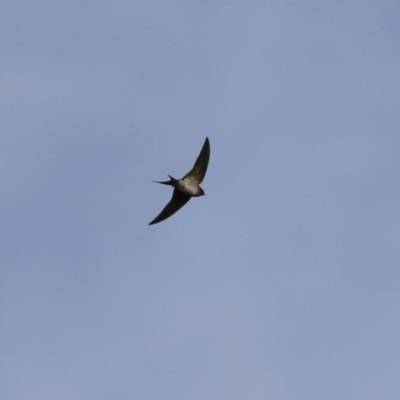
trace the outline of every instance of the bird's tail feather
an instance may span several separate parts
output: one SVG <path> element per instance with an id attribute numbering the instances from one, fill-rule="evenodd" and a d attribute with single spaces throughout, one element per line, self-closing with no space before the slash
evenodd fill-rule
<path id="1" fill-rule="evenodd" d="M 169 181 L 152 181 L 154 182 L 166 185 L 174 186 L 178 180 L 169 175 L 168 175 L 170 179 Z"/>

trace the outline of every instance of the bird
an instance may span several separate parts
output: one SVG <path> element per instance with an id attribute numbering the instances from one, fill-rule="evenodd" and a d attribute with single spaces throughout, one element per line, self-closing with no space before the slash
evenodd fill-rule
<path id="1" fill-rule="evenodd" d="M 199 197 L 205 195 L 204 190 L 199 185 L 203 180 L 207 171 L 210 155 L 210 143 L 208 137 L 207 137 L 193 167 L 189 172 L 180 179 L 176 179 L 169 175 L 170 180 L 166 181 L 152 181 L 160 184 L 172 186 L 174 188 L 171 200 L 164 208 L 157 217 L 152 220 L 148 225 L 152 225 L 163 221 L 171 216 L 181 208 L 193 197 Z"/>

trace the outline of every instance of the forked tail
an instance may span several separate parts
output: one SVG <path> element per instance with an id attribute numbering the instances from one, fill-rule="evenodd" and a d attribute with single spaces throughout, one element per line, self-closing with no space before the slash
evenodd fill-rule
<path id="1" fill-rule="evenodd" d="M 154 182 L 166 185 L 175 186 L 175 185 L 178 180 L 169 175 L 168 175 L 170 179 L 169 181 L 152 181 Z"/>

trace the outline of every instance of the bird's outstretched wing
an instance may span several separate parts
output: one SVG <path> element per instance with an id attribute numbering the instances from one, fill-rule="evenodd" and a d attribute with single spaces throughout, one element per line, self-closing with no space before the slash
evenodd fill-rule
<path id="1" fill-rule="evenodd" d="M 208 137 L 207 137 L 204 143 L 201 151 L 191 171 L 186 174 L 183 178 L 183 179 L 187 177 L 193 177 L 200 183 L 202 182 L 207 171 L 210 155 L 210 143 Z"/>
<path id="2" fill-rule="evenodd" d="M 172 197 L 170 201 L 164 208 L 161 212 L 154 220 L 148 224 L 151 225 L 158 223 L 168 218 L 178 211 L 181 208 L 189 201 L 191 197 L 187 195 L 176 189 L 174 189 Z"/>

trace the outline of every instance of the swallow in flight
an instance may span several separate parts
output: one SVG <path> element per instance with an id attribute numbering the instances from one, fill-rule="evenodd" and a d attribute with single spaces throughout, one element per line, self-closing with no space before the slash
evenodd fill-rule
<path id="1" fill-rule="evenodd" d="M 192 197 L 198 197 L 206 194 L 204 191 L 199 185 L 204 179 L 208 166 L 210 155 L 210 143 L 208 138 L 206 138 L 203 147 L 191 171 L 186 174 L 182 179 L 176 179 L 169 175 L 170 181 L 154 181 L 154 182 L 166 185 L 172 186 L 174 189 L 172 197 L 169 203 L 164 208 L 158 216 L 148 224 L 151 225 L 158 223 L 170 217 L 186 204 Z"/>

